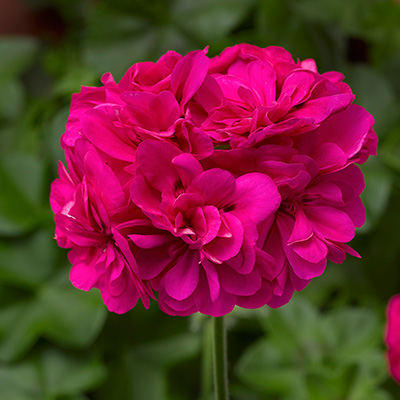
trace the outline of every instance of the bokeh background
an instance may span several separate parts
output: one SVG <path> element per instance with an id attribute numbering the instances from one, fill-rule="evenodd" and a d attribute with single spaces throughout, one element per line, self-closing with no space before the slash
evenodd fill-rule
<path id="1" fill-rule="evenodd" d="M 356 96 L 356 101 L 374 115 L 379 139 L 379 154 L 362 166 L 366 182 L 363 198 L 367 211 L 367 222 L 352 244 L 362 256 L 361 260 L 350 258 L 342 265 L 330 264 L 323 275 L 281 309 L 235 310 L 227 317 L 229 370 L 232 400 L 395 400 L 400 398 L 400 389 L 387 374 L 383 339 L 386 303 L 391 296 L 400 291 L 400 2 L 393 0 L 19 0 L 0 0 L 0 400 L 209 400 L 211 391 L 209 328 L 209 318 L 205 316 L 171 317 L 161 313 L 154 301 L 148 311 L 140 305 L 123 316 L 107 312 L 97 291 L 83 292 L 73 288 L 68 279 L 69 266 L 65 251 L 58 248 L 53 238 L 54 224 L 48 201 L 50 183 L 56 176 L 57 160 L 64 159 L 58 141 L 65 126 L 71 94 L 80 90 L 80 85 L 99 85 L 101 74 L 110 70 L 118 81 L 129 66 L 138 61 L 155 60 L 169 48 L 183 53 L 210 45 L 209 54 L 214 56 L 225 47 L 241 42 L 253 43 L 259 46 L 282 45 L 297 58 L 315 58 L 321 73 L 333 69 L 343 71 Z"/>

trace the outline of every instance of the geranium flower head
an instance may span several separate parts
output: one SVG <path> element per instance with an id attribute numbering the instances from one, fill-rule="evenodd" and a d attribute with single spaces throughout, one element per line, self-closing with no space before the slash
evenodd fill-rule
<path id="1" fill-rule="evenodd" d="M 206 50 L 195 50 L 183 56 L 170 50 L 157 61 L 134 64 L 117 84 L 110 73 L 103 75 L 101 87 L 83 87 L 80 93 L 73 95 L 70 113 L 61 143 L 66 155 L 67 167 L 60 166 L 59 177 L 52 185 L 51 203 L 55 216 L 57 241 L 61 247 L 70 248 L 71 278 L 74 285 L 82 289 L 99 288 L 110 311 L 124 312 L 133 307 L 140 297 L 147 308 L 150 297 L 156 297 L 163 312 L 174 315 L 187 315 L 197 312 L 218 316 L 229 313 L 235 305 L 250 308 L 265 306 L 278 307 L 290 300 L 294 291 L 304 289 L 311 280 L 324 272 L 328 260 L 341 264 L 347 255 L 360 256 L 347 243 L 354 237 L 355 229 L 364 223 L 365 212 L 359 196 L 365 186 L 362 174 L 355 164 L 364 162 L 376 152 L 377 138 L 373 128 L 374 119 L 364 108 L 353 104 L 354 95 L 341 74 L 334 71 L 320 74 L 313 60 L 294 61 L 290 53 L 280 47 L 261 48 L 245 43 L 225 49 L 219 56 L 208 58 Z"/>

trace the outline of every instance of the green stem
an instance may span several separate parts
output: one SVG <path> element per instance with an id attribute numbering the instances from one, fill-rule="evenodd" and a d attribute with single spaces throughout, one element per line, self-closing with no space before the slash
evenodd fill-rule
<path id="1" fill-rule="evenodd" d="M 212 325 L 212 317 L 205 318 L 205 323 L 203 327 L 203 342 L 202 365 L 202 375 L 201 396 L 201 400 L 210 400 L 211 398 L 213 387 L 213 368 L 212 335 L 213 328 Z"/>
<path id="2" fill-rule="evenodd" d="M 214 386 L 215 400 L 228 400 L 229 398 L 228 386 L 227 365 L 227 352 L 226 333 L 224 321 L 224 317 L 214 317 L 213 320 L 213 355 L 214 377 Z"/>

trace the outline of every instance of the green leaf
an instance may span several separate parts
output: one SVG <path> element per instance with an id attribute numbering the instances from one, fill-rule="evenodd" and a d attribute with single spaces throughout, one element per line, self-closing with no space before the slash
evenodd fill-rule
<path id="1" fill-rule="evenodd" d="M 307 399 L 304 378 L 301 370 L 295 365 L 290 365 L 287 359 L 280 351 L 277 347 L 265 340 L 260 340 L 248 348 L 239 361 L 236 366 L 235 372 L 241 379 L 249 385 L 264 393 L 273 393 L 288 396 L 295 391 L 298 395 L 298 399 Z"/>
<path id="2" fill-rule="evenodd" d="M 68 395 L 62 396 L 62 400 L 90 400 L 89 397 L 88 397 L 83 394 L 74 394 L 72 395 Z"/>
<path id="3" fill-rule="evenodd" d="M 0 279 L 13 285 L 31 288 L 35 288 L 42 284 L 51 273 L 55 263 L 56 249 L 53 237 L 53 232 L 47 231 L 39 231 L 32 236 L 21 240 L 17 242 L 5 243 L 0 242 Z"/>
<path id="4" fill-rule="evenodd" d="M 78 92 L 82 86 L 92 86 L 97 84 L 97 77 L 94 73 L 92 69 L 85 68 L 80 65 L 75 66 L 71 66 L 67 73 L 55 83 L 54 93 L 63 96 L 69 100 L 74 92 Z"/>
<path id="5" fill-rule="evenodd" d="M 2 186 L 0 193 L 0 235 L 15 235 L 23 233 L 31 229 L 50 215 L 47 206 L 45 211 L 41 209 L 42 203 L 41 195 L 43 188 L 44 168 L 43 163 L 36 157 L 26 154 L 11 154 L 2 156 L 0 163 L 0 179 Z"/>
<path id="6" fill-rule="evenodd" d="M 49 154 L 48 155 L 51 160 L 54 173 L 57 173 L 58 169 L 58 164 L 60 160 L 65 164 L 65 157 L 63 149 L 61 148 L 60 141 L 61 135 L 64 133 L 69 113 L 69 107 L 65 107 L 60 109 L 49 122 L 45 130 L 46 133 L 45 142 Z"/>
<path id="7" fill-rule="evenodd" d="M 362 400 L 366 399 L 379 400 L 385 400 L 392 399 L 389 393 L 384 390 L 379 388 L 373 374 L 366 372 L 360 369 L 354 379 L 353 383 L 349 388 L 346 397 L 350 400 Z M 380 364 L 383 364 L 383 357 L 381 357 L 382 361 Z"/>
<path id="8" fill-rule="evenodd" d="M 166 377 L 162 370 L 151 364 L 147 364 L 144 360 L 139 357 L 135 357 L 134 353 L 129 357 L 128 364 L 129 382 L 128 384 L 130 396 L 123 398 L 140 399 L 167 400 L 167 384 Z"/>
<path id="9" fill-rule="evenodd" d="M 40 362 L 42 367 L 42 371 L 45 390 L 50 396 L 71 395 L 90 390 L 98 386 L 104 379 L 106 375 L 106 370 L 103 364 L 95 358 L 90 358 L 74 357 L 66 354 L 54 349 L 49 349 L 42 354 Z"/>
<path id="10" fill-rule="evenodd" d="M 38 43 L 33 37 L 11 37 L 13 36 L 5 37 L 4 36 L 0 38 L 0 75 L 3 79 L 6 77 L 16 76 L 26 69 L 32 61 L 38 47 Z"/>
<path id="11" fill-rule="evenodd" d="M 292 5 L 295 13 L 309 21 L 317 21 L 324 24 L 337 24 L 346 32 L 356 35 L 361 33 L 364 21 L 369 15 L 372 4 L 374 0 L 353 0 L 349 2 L 346 0 L 337 0 L 333 1 L 327 0 L 301 0 L 299 1 L 293 1 Z"/>
<path id="12" fill-rule="evenodd" d="M 8 362 L 16 359 L 23 355 L 35 343 L 45 326 L 44 311 L 40 305 L 36 302 L 28 300 L 1 310 L 0 315 L 0 331 L 1 335 L 0 348 L 0 361 Z"/>
<path id="13" fill-rule="evenodd" d="M 40 379 L 39 371 L 33 362 L 28 362 L 21 364 L 9 367 L 5 366 L 0 366 L 0 380 L 1 394 L 4 399 L 11 400 L 43 400 L 44 396 L 42 389 L 39 383 Z"/>
<path id="14" fill-rule="evenodd" d="M 83 58 L 86 64 L 100 75 L 110 71 L 118 81 L 125 71 L 134 63 L 150 59 L 151 51 L 157 39 L 155 29 L 148 29 L 148 24 L 142 19 L 130 15 L 128 16 L 117 13 L 100 4 L 94 8 L 93 12 L 89 15 L 87 39 L 84 44 Z"/>
<path id="15" fill-rule="evenodd" d="M 400 121 L 394 129 L 385 139 L 380 145 L 380 154 L 385 163 L 390 167 L 394 169 L 398 172 L 400 172 Z"/>
<path id="16" fill-rule="evenodd" d="M 24 90 L 21 83 L 16 79 L 8 78 L 10 79 L 0 79 L 0 90 L 1 94 L 0 99 L 0 118 L 8 120 L 12 120 L 21 115 L 23 110 L 25 98 Z"/>
<path id="17" fill-rule="evenodd" d="M 136 35 L 146 29 L 149 25 L 146 20 L 137 16 L 130 14 L 118 12 L 113 5 L 109 5 L 102 3 L 97 3 L 89 14 L 87 23 L 88 27 L 87 37 L 89 42 L 95 43 L 95 42 L 103 44 L 108 43 L 112 43 L 116 44 L 122 38 L 129 38 L 133 39 Z"/>
<path id="18" fill-rule="evenodd" d="M 391 129 L 398 118 L 398 105 L 395 100 L 396 96 L 392 84 L 386 79 L 384 75 L 365 65 L 355 65 L 345 71 L 346 81 L 351 86 L 352 90 L 356 96 L 355 102 L 363 107 L 372 114 L 375 120 L 374 128 L 379 137 L 383 137 Z"/>
<path id="19" fill-rule="evenodd" d="M 361 198 L 366 209 L 366 222 L 363 227 L 358 230 L 361 232 L 367 232 L 371 230 L 380 219 L 387 208 L 391 193 L 392 192 L 393 178 L 392 174 L 385 167 L 378 163 L 378 160 L 372 159 L 360 167 L 363 172 L 365 181 L 365 188 L 361 196 Z"/>
<path id="20" fill-rule="evenodd" d="M 1 395 L 4 399 L 11 400 L 30 400 L 57 399 L 61 396 L 71 400 L 85 399 L 83 393 L 97 387 L 102 383 L 106 376 L 106 370 L 103 364 L 92 357 L 75 357 L 64 353 L 58 350 L 46 348 L 38 357 L 32 357 L 22 363 L 14 365 L 0 367 L 0 379 Z"/>
<path id="21" fill-rule="evenodd" d="M 195 35 L 196 38 L 204 43 L 222 39 L 226 36 L 246 18 L 255 1 L 249 0 L 245 1 L 241 0 L 205 0 L 201 1 L 193 0 L 176 0 L 173 4 L 171 11 L 174 25 L 191 35 Z"/>
<path id="22" fill-rule="evenodd" d="M 285 354 L 297 354 L 298 357 L 306 357 L 307 359 L 316 361 L 320 356 L 320 349 L 318 344 L 320 340 L 321 334 L 319 327 L 317 310 L 308 302 L 304 300 L 301 296 L 298 295 L 293 298 L 291 302 L 277 310 L 272 310 L 270 316 L 266 321 L 269 326 L 269 331 L 271 334 L 271 341 L 285 352 Z"/>
<path id="23" fill-rule="evenodd" d="M 293 54 L 294 59 L 298 58 L 303 59 L 314 58 L 320 71 L 332 70 L 332 65 L 340 64 L 343 57 L 343 41 L 340 32 L 336 29 L 332 29 L 324 24 L 317 24 L 311 20 L 303 18 L 299 18 L 299 14 L 292 11 L 297 4 L 289 0 L 271 0 L 267 2 L 263 0 L 258 0 L 258 8 L 255 14 L 255 20 L 257 36 L 257 42 L 262 48 L 266 45 L 282 46 Z"/>
<path id="24" fill-rule="evenodd" d="M 400 44 L 400 32 L 399 28 L 400 12 L 400 8 L 397 1 L 374 1 L 368 17 L 365 21 L 364 26 L 364 35 L 368 38 L 371 43 L 371 51 L 370 51 L 373 61 L 378 65 L 387 58 L 398 57 L 399 53 L 398 51 Z M 395 79 L 398 80 L 398 75 L 397 73 Z"/>
<path id="25" fill-rule="evenodd" d="M 0 180 L 2 183 L 2 189 L 0 192 L 0 235 L 7 235 L 11 236 L 23 233 L 33 228 L 37 221 L 36 211 L 30 203 L 25 198 L 5 171 L 0 160 Z"/>
<path id="26" fill-rule="evenodd" d="M 86 63 L 100 75 L 110 71 L 117 81 L 121 78 L 128 68 L 136 62 L 149 60 L 151 57 L 151 50 L 156 41 L 156 35 L 154 31 L 146 31 L 137 35 L 133 38 L 125 39 L 121 39 L 112 44 L 98 43 L 91 43 L 85 48 L 84 57 Z"/>
<path id="27" fill-rule="evenodd" d="M 44 165 L 43 160 L 41 160 L 36 156 L 28 154 L 16 153 L 2 157 L 3 166 L 7 173 L 23 196 L 31 203 L 34 205 L 40 205 L 42 201 L 42 192 L 44 184 Z"/>
<path id="28" fill-rule="evenodd" d="M 8 362 L 18 359 L 33 346 L 39 337 L 44 336 L 57 344 L 74 348 L 81 348 L 90 345 L 98 335 L 104 324 L 107 313 L 98 291 L 84 292 L 78 290 L 68 283 L 67 278 L 63 273 L 62 278 L 63 286 L 54 281 L 48 282 L 39 289 L 37 295 L 30 295 L 15 305 L 7 307 L 0 311 L 0 359 Z"/>
<path id="29" fill-rule="evenodd" d="M 255 390 L 263 394 L 279 396 L 284 399 L 327 400 L 345 399 L 358 400 L 386 394 L 378 388 L 387 375 L 381 344 L 382 327 L 376 313 L 371 310 L 360 308 L 341 308 L 325 313 L 319 312 L 298 293 L 286 306 L 271 311 L 266 328 L 267 336 L 248 347 L 236 365 L 236 372 L 240 379 Z"/>
<path id="30" fill-rule="evenodd" d="M 350 308 L 346 309 L 341 309 L 328 315 L 324 320 L 326 336 L 330 338 L 330 350 L 338 363 L 360 362 L 362 360 L 365 365 L 365 356 L 379 343 L 381 335 L 381 329 L 376 316 L 372 311 L 360 308 Z"/>
<path id="31" fill-rule="evenodd" d="M 75 288 L 68 282 L 68 278 L 63 274 L 64 282 L 60 285 L 54 283 L 46 286 L 39 293 L 40 304 L 46 316 L 46 324 L 44 332 L 45 336 L 59 344 L 75 347 L 82 347 L 90 345 L 96 338 L 103 326 L 107 315 L 107 311 L 101 299 L 100 292 L 96 290 L 92 290 L 89 292 L 84 292 Z"/>
<path id="32" fill-rule="evenodd" d="M 179 363 L 198 354 L 200 350 L 200 339 L 199 335 L 193 334 L 181 334 L 173 337 L 158 341 L 149 343 L 136 347 L 134 350 L 135 357 L 139 357 L 149 363 L 151 363 L 160 368 L 166 368 Z"/>

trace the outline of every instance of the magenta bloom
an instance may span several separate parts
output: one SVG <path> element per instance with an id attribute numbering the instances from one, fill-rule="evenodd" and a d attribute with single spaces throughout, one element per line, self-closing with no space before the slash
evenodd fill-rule
<path id="1" fill-rule="evenodd" d="M 174 52 L 168 52 L 155 63 L 147 62 L 136 64 L 130 68 L 117 85 L 110 73 L 106 74 L 102 77 L 103 87 L 97 88 L 83 87 L 81 93 L 73 95 L 67 127 L 61 141 L 62 147 L 73 147 L 76 139 L 83 137 L 87 139 L 100 151 L 116 159 L 128 162 L 134 162 L 136 148 L 140 142 L 147 139 L 169 141 L 185 151 L 204 157 L 212 154 L 213 148 L 211 138 L 191 122 L 190 118 L 186 118 L 188 101 L 200 87 L 208 71 L 209 60 L 203 51 L 194 51 L 184 57 Z"/>
<path id="2" fill-rule="evenodd" d="M 261 173 L 249 173 L 236 178 L 227 170 L 213 168 L 205 171 L 194 156 L 180 151 L 173 146 L 163 142 L 145 141 L 139 147 L 137 153 L 137 171 L 132 186 L 132 199 L 150 219 L 151 223 L 144 221 L 137 234 L 128 236 L 139 249 L 136 255 L 140 275 L 151 282 L 159 294 L 160 307 L 170 313 L 181 315 L 199 311 L 215 316 L 223 315 L 231 311 L 235 304 L 241 305 L 242 301 L 258 304 L 258 297 L 262 296 L 265 300 L 272 295 L 269 289 L 264 287 L 261 272 L 255 262 L 255 247 L 258 237 L 256 226 L 275 212 L 279 206 L 281 199 L 276 187 L 271 178 Z"/>
<path id="3" fill-rule="evenodd" d="M 395 295 L 389 302 L 387 309 L 387 323 L 386 328 L 385 339 L 388 350 L 387 355 L 389 366 L 390 371 L 394 379 L 400 384 L 400 295 Z"/>
<path id="4" fill-rule="evenodd" d="M 187 315 L 197 312 L 218 316 L 229 313 L 235 305 L 247 308 L 278 307 L 289 301 L 295 290 L 302 290 L 313 278 L 322 274 L 329 260 L 342 263 L 347 254 L 359 256 L 347 243 L 354 237 L 355 229 L 364 223 L 365 212 L 359 196 L 364 187 L 363 175 L 354 163 L 362 163 L 376 153 L 377 140 L 371 115 L 361 107 L 353 104 L 354 97 L 342 74 L 335 72 L 319 74 L 313 60 L 295 61 L 287 51 L 278 47 L 259 48 L 251 45 L 242 44 L 224 50 L 219 56 L 210 59 L 204 51 L 194 51 L 182 56 L 170 50 L 155 63 L 145 62 L 133 65 L 117 84 L 109 73 L 102 77 L 103 86 L 96 88 L 85 87 L 72 98 L 70 115 L 61 142 L 66 154 L 68 170 L 61 165 L 58 178 L 53 184 L 50 198 L 56 224 L 56 239 L 61 247 L 70 248 L 71 282 L 80 289 L 99 288 L 109 310 L 121 313 L 133 307 L 140 298 L 147 308 L 150 297 L 156 298 L 162 311 L 174 315 Z"/>
<path id="5" fill-rule="evenodd" d="M 80 139 L 75 143 L 77 152 L 81 158 L 76 157 L 70 174 L 60 162 L 59 167 L 59 177 L 52 184 L 50 201 L 55 217 L 57 242 L 60 247 L 73 249 L 69 252 L 69 259 L 73 266 L 70 273 L 71 282 L 78 288 L 84 290 L 89 290 L 94 287 L 100 289 L 104 302 L 111 312 L 124 313 L 136 305 L 140 296 L 144 304 L 148 308 L 151 292 L 137 275 L 137 268 L 133 258 L 129 251 L 121 252 L 128 246 L 118 229 L 120 224 L 126 219 L 142 213 L 128 202 L 128 198 L 120 182 L 114 173 L 87 142 Z"/>
<path id="6" fill-rule="evenodd" d="M 212 136 L 222 141 L 229 140 L 232 148 L 255 146 L 276 135 L 296 135 L 313 130 L 331 115 L 343 110 L 355 99 L 348 85 L 341 82 L 344 76 L 338 73 L 318 74 L 314 61 L 309 59 L 301 63 L 295 63 L 287 51 L 278 47 L 270 47 L 263 49 L 251 45 L 243 44 L 224 50 L 221 55 L 211 59 L 210 72 L 195 98 L 204 109 L 203 118 L 199 115 L 201 126 L 208 131 L 212 131 Z"/>
<path id="7" fill-rule="evenodd" d="M 260 257 L 273 256 L 273 261 L 266 269 L 274 295 L 267 304 L 274 307 L 285 303 L 291 298 L 293 291 L 303 289 L 311 279 L 322 274 L 326 266 L 327 259 L 340 263 L 344 261 L 346 253 L 358 256 L 356 252 L 345 244 L 353 238 L 355 229 L 363 224 L 365 219 L 365 212 L 359 196 L 364 187 L 363 175 L 355 165 L 349 165 L 343 169 L 326 174 L 310 156 L 299 154 L 298 150 L 289 146 L 265 145 L 255 149 L 217 150 L 208 161 L 210 166 L 216 166 L 229 169 L 239 175 L 257 171 L 271 177 L 277 186 L 282 199 L 281 205 L 272 218 L 266 219 L 258 228 L 260 235 L 256 249 Z"/>

